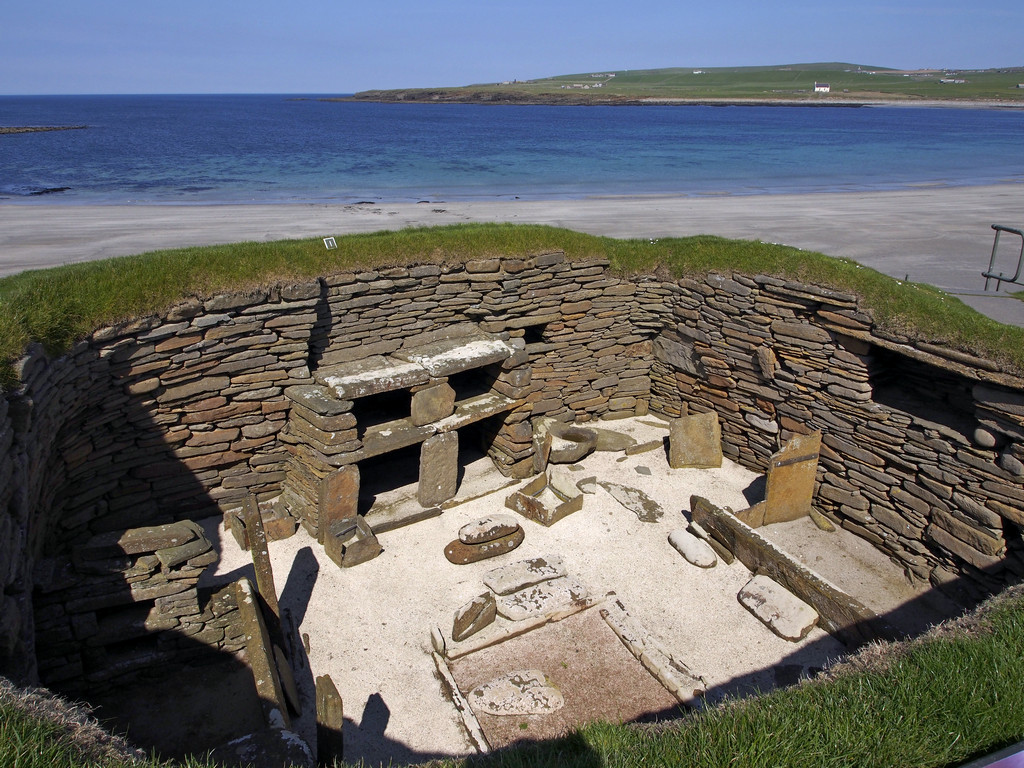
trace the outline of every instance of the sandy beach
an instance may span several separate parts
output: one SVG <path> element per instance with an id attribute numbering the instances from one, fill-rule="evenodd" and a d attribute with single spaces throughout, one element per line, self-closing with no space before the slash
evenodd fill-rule
<path id="1" fill-rule="evenodd" d="M 1024 185 L 1017 183 L 975 187 L 927 187 L 909 190 L 820 194 L 686 197 L 678 196 L 610 197 L 540 201 L 520 200 L 403 203 L 243 205 L 94 205 L 0 204 L 0 276 L 24 270 L 183 246 L 312 237 L 468 222 L 500 221 L 545 224 L 619 238 L 653 238 L 707 234 L 780 243 L 854 260 L 894 277 L 936 285 L 1000 321 L 1024 326 L 1024 303 L 992 293 L 980 297 L 993 240 L 992 223 L 1018 227 L 1024 225 Z M 1013 272 L 1020 244 L 1010 237 L 1003 239 L 1001 270 Z"/>

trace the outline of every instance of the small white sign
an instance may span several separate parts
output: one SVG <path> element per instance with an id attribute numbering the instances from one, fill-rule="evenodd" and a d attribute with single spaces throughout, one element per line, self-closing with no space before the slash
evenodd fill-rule
<path id="1" fill-rule="evenodd" d="M 334 237 L 324 237 L 323 240 L 326 249 L 330 250 L 338 248 Z"/>

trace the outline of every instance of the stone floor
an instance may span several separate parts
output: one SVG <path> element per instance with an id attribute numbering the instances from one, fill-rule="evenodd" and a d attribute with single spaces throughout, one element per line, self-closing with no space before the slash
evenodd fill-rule
<path id="1" fill-rule="evenodd" d="M 670 469 L 664 448 L 634 455 L 596 452 L 579 463 L 576 474 L 639 489 L 663 508 L 661 519 L 646 523 L 600 487 L 585 497 L 583 508 L 547 528 L 524 518 L 525 541 L 517 550 L 491 560 L 459 566 L 446 561 L 443 551 L 464 524 L 504 510 L 504 498 L 524 483 L 511 484 L 483 460 L 467 457 L 458 497 L 440 516 L 379 535 L 383 554 L 369 562 L 343 570 L 326 558 L 321 547 L 304 532 L 270 546 L 280 602 L 288 620 L 308 642 L 308 663 L 298 670 L 298 682 L 308 703 L 297 729 L 310 739 L 313 677 L 329 673 L 345 700 L 345 759 L 377 764 L 420 762 L 434 757 L 466 755 L 474 751 L 454 707 L 444 695 L 431 655 L 431 630 L 436 627 L 450 640 L 454 611 L 481 593 L 483 576 L 491 569 L 521 559 L 559 554 L 572 574 L 597 598 L 612 593 L 661 645 L 707 683 L 707 701 L 792 683 L 847 653 L 844 645 L 817 628 L 798 644 L 779 639 L 740 605 L 736 595 L 753 575 L 738 562 L 705 569 L 688 564 L 667 541 L 671 531 L 686 527 L 690 494 L 702 495 L 718 505 L 741 509 L 759 500 L 764 479 L 726 460 L 721 470 Z M 912 626 L 920 628 L 943 617 L 887 558 L 843 530 L 826 535 L 805 521 L 761 529 L 797 557 L 879 613 L 913 615 Z M 208 521 L 223 556 L 207 583 L 221 583 L 252 571 L 247 556 L 215 521 Z M 667 424 L 651 416 L 601 424 L 633 435 L 641 443 L 666 436 Z M 573 635 L 573 626 L 593 620 L 594 608 L 556 630 L 576 639 L 546 641 L 558 633 L 524 635 L 520 646 L 581 647 L 585 638 Z M 629 710 L 601 711 L 571 702 L 580 717 L 633 719 L 665 708 L 654 698 Z M 546 733 L 540 722 L 490 727 L 499 744 Z M 474 685 L 496 669 L 469 656 L 457 665 L 465 685 Z M 415 502 L 415 487 L 405 486 L 377 495 L 390 509 Z M 562 668 L 504 647 L 508 666 L 547 664 L 546 675 L 557 676 Z M 498 618 L 499 629 L 511 623 Z"/>

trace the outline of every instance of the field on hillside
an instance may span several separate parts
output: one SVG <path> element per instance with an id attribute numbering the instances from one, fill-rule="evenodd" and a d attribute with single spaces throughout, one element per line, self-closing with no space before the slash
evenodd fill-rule
<path id="1" fill-rule="evenodd" d="M 855 101 L 888 100 L 977 100 L 1024 101 L 1024 67 L 984 70 L 929 70 L 903 71 L 838 63 L 736 68 L 680 68 L 592 72 L 525 81 L 513 80 L 451 88 L 368 91 L 356 95 L 358 99 L 376 100 L 529 101 L 591 101 L 595 102 L 648 99 L 716 100 L 725 99 L 751 100 L 774 99 L 847 99 Z M 828 83 L 829 93 L 815 93 L 815 83 Z"/>

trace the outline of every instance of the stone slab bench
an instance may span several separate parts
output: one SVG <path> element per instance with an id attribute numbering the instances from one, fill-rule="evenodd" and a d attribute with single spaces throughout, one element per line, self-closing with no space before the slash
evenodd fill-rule
<path id="1" fill-rule="evenodd" d="M 733 553 L 751 572 L 767 575 L 812 607 L 819 614 L 821 626 L 851 647 L 878 639 L 893 639 L 897 633 L 881 617 L 801 563 L 729 512 L 716 506 L 703 497 L 693 495 L 690 501 L 693 520 L 723 546 Z"/>

